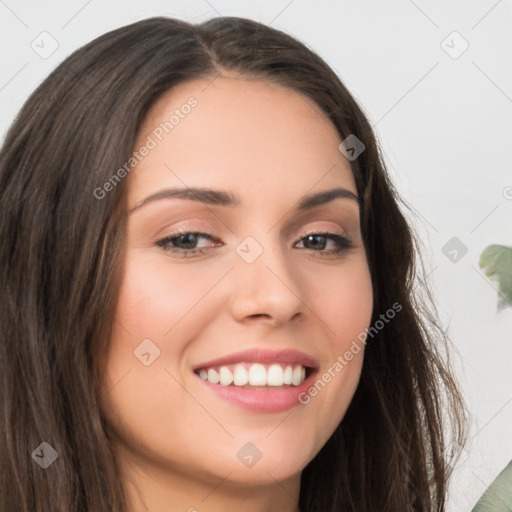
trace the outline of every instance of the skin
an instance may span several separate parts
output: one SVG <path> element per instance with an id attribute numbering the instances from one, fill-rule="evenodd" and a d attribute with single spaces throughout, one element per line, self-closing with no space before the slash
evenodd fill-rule
<path id="1" fill-rule="evenodd" d="M 210 82 L 197 80 L 179 85 L 157 100 L 142 124 L 135 147 L 140 148 L 155 129 L 192 96 L 199 102 L 126 177 L 128 209 L 132 209 L 149 195 L 166 188 L 198 186 L 226 190 L 240 197 L 240 206 L 207 205 L 187 199 L 171 198 L 152 201 L 128 214 L 127 241 L 120 293 L 104 382 L 107 393 L 102 407 L 114 433 L 113 446 L 120 459 L 132 511 L 168 512 L 181 511 L 218 512 L 228 510 L 297 512 L 301 472 L 320 450 L 344 416 L 359 381 L 364 353 L 363 349 L 309 402 L 280 413 L 263 413 L 245 410 L 214 395 L 191 370 L 195 365 L 242 350 L 256 348 L 294 348 L 317 358 L 320 374 L 332 366 L 370 322 L 372 310 L 372 290 L 369 271 L 360 231 L 358 202 L 345 197 L 299 213 L 295 205 L 305 195 L 338 187 L 357 193 L 349 163 L 338 149 L 341 137 L 317 106 L 295 91 L 269 81 L 224 75 Z M 199 237 L 196 247 L 205 248 L 204 254 L 186 256 L 166 251 L 155 243 L 180 228 L 212 235 L 215 241 Z M 338 247 L 334 240 L 320 239 L 327 246 L 308 245 L 305 232 L 312 229 L 342 234 L 351 240 L 353 246 L 340 254 L 332 254 Z M 134 351 L 144 338 L 156 344 L 161 354 L 147 367 L 134 356 Z M 254 262 L 248 263 L 234 250 L 248 236 L 252 236 L 264 251 Z M 248 469 L 237 457 L 237 453 L 248 441 L 257 446 L 263 457 Z M 322 249 L 331 253 L 319 258 Z"/>

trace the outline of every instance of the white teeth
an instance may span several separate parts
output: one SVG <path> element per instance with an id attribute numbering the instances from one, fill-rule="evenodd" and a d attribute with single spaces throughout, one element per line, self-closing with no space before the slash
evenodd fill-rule
<path id="1" fill-rule="evenodd" d="M 224 366 L 220 368 L 219 372 L 220 376 L 220 384 L 223 386 L 229 386 L 233 381 L 233 376 L 232 372 L 226 367 Z"/>
<path id="2" fill-rule="evenodd" d="M 302 381 L 302 368 L 301 366 L 297 366 L 293 369 L 292 378 L 292 383 L 295 387 L 296 386 L 300 385 Z"/>
<path id="3" fill-rule="evenodd" d="M 235 366 L 234 373 L 234 385 L 237 386 L 243 386 L 249 383 L 249 378 L 248 373 L 244 366 L 239 364 Z"/>
<path id="4" fill-rule="evenodd" d="M 220 381 L 219 375 L 216 370 L 212 369 L 208 369 L 207 373 L 208 381 L 215 384 L 218 384 Z"/>
<path id="5" fill-rule="evenodd" d="M 291 366 L 287 366 L 283 374 L 283 384 L 288 385 L 292 384 L 292 376 L 293 370 Z"/>
<path id="6" fill-rule="evenodd" d="M 216 368 L 200 369 L 198 373 L 200 378 L 211 383 L 226 386 L 234 385 L 240 387 L 248 385 L 253 386 L 265 386 L 276 387 L 293 385 L 298 386 L 304 382 L 306 375 L 306 368 L 300 365 L 283 365 L 275 363 L 267 366 L 259 363 L 254 363 L 250 365 L 246 364 L 238 364 L 233 367 L 223 366 Z"/>
<path id="7" fill-rule="evenodd" d="M 281 366 L 277 364 L 272 364 L 268 370 L 267 375 L 267 385 L 272 386 L 281 386 L 284 384 L 283 375 L 283 370 Z"/>
<path id="8" fill-rule="evenodd" d="M 253 386 L 263 386 L 267 384 L 267 373 L 264 366 L 261 364 L 256 363 L 251 366 L 249 370 L 249 384 Z"/>

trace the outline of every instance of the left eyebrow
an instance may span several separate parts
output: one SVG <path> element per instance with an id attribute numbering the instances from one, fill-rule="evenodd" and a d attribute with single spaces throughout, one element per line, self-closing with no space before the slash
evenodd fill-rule
<path id="1" fill-rule="evenodd" d="M 164 189 L 148 196 L 130 209 L 129 214 L 149 203 L 160 200 L 174 198 L 187 199 L 211 205 L 224 206 L 238 206 L 242 203 L 237 196 L 227 191 L 217 190 L 206 188 L 194 188 L 180 188 Z M 332 201 L 336 199 L 348 199 L 353 200 L 360 204 L 360 198 L 352 192 L 343 188 L 336 188 L 316 193 L 306 196 L 299 202 L 297 209 L 303 211 Z"/>
<path id="2" fill-rule="evenodd" d="M 339 198 L 344 199 L 350 199 L 355 201 L 360 205 L 360 199 L 357 195 L 350 191 L 346 189 L 340 188 L 335 188 L 330 190 L 329 190 L 312 194 L 303 198 L 300 202 L 297 208 L 300 210 L 304 210 L 312 208 L 319 205 L 327 203 Z"/>

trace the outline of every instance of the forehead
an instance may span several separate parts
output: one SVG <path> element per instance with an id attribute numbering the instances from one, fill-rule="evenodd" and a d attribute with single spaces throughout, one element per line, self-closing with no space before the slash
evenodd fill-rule
<path id="1" fill-rule="evenodd" d="M 292 89 L 263 79 L 219 77 L 211 80 L 195 80 L 180 84 L 160 97 L 152 107 L 141 125 L 134 149 L 136 151 L 144 146 L 151 147 L 134 167 L 129 176 L 129 203 L 134 204 L 143 197 L 165 187 L 199 186 L 232 190 L 246 202 L 258 199 L 271 202 L 285 196 L 297 197 L 313 190 L 325 189 L 331 186 L 342 186 L 356 193 L 355 185 L 350 164 L 337 148 L 342 140 L 334 126 L 314 102 Z"/>

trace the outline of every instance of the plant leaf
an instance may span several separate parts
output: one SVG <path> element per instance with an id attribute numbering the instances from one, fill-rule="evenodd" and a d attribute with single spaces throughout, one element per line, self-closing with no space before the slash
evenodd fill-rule
<path id="1" fill-rule="evenodd" d="M 498 310 L 508 307 L 512 307 L 512 247 L 497 245 L 490 245 L 481 253 L 479 264 L 481 268 L 485 269 L 485 275 L 498 281 L 499 289 Z"/>
<path id="2" fill-rule="evenodd" d="M 502 472 L 495 479 L 482 495 L 472 510 L 472 512 L 512 512 L 512 459 Z"/>

